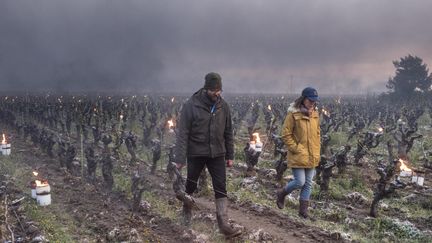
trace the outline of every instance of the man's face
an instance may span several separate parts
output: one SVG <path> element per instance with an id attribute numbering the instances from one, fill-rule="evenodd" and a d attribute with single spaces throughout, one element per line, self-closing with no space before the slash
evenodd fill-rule
<path id="1" fill-rule="evenodd" d="M 216 89 L 214 90 L 207 90 L 207 94 L 210 98 L 211 100 L 215 102 L 216 101 L 218 100 L 221 95 L 222 91 L 221 89 Z"/>

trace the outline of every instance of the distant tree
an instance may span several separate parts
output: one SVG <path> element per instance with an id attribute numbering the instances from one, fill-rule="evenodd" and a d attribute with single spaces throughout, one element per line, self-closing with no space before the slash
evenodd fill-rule
<path id="1" fill-rule="evenodd" d="M 400 97 L 411 97 L 417 93 L 425 93 L 431 91 L 432 79 L 432 74 L 429 74 L 429 70 L 426 64 L 424 64 L 422 59 L 416 56 L 409 55 L 398 60 L 392 62 L 396 69 L 396 74 L 394 77 L 390 77 L 386 86 L 390 91 L 390 95 Z"/>

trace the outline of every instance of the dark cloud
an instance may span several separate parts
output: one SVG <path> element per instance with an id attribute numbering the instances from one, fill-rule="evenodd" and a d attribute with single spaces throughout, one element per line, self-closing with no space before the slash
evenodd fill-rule
<path id="1" fill-rule="evenodd" d="M 297 92 L 307 85 L 317 86 L 323 93 L 353 93 L 384 90 L 387 78 L 395 73 L 391 62 L 408 54 L 420 56 L 427 64 L 431 65 L 431 54 L 432 33 L 427 29 L 432 17 L 429 13 L 432 2 L 419 0 L 386 0 L 373 2 L 336 0 L 322 1 L 273 1 L 255 0 L 213 1 L 207 0 L 167 1 L 110 0 L 103 1 L 73 0 L 50 0 L 28 1 L 2 0 L 0 4 L 0 81 L 3 90 L 48 90 L 71 91 L 91 90 L 110 91 L 172 91 L 191 92 L 203 84 L 203 76 L 210 71 L 216 71 L 222 74 L 225 90 L 236 92 Z"/>

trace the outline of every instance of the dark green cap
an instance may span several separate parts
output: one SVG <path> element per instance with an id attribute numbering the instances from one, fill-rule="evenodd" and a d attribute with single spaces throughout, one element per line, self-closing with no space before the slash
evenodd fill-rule
<path id="1" fill-rule="evenodd" d="M 222 88 L 221 76 L 217 73 L 213 72 L 209 72 L 205 77 L 205 80 L 204 89 L 211 90 L 221 90 Z"/>

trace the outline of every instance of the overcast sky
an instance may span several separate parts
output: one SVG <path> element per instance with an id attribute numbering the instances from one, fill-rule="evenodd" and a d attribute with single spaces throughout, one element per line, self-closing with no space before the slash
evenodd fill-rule
<path id="1" fill-rule="evenodd" d="M 391 62 L 409 54 L 420 56 L 428 66 L 432 65 L 432 1 L 428 0 L 273 0 L 134 0 L 0 0 L 0 91 L 15 90 L 29 91 L 36 90 L 68 91 L 91 90 L 110 91 L 163 92 L 178 91 L 191 93 L 202 86 L 204 74 L 211 71 L 219 72 L 223 79 L 223 89 L 228 92 L 298 93 L 304 86 L 315 86 L 320 93 L 346 94 L 383 91 L 388 78 L 396 72 Z"/>

